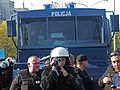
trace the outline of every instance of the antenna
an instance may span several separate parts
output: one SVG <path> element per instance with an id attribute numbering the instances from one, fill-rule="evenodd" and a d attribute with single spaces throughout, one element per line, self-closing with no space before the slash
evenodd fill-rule
<path id="1" fill-rule="evenodd" d="M 23 10 L 25 7 L 25 0 L 23 0 Z"/>
<path id="2" fill-rule="evenodd" d="M 31 11 L 33 8 L 33 2 L 31 0 Z"/>

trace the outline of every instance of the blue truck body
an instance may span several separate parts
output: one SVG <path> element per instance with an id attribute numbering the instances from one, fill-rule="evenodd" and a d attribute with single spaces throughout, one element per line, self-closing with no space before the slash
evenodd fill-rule
<path id="1" fill-rule="evenodd" d="M 37 10 L 23 11 L 17 12 L 17 45 L 16 45 L 18 50 L 17 54 L 17 58 L 18 62 L 26 62 L 28 57 L 32 55 L 36 55 L 40 57 L 42 57 L 50 54 L 50 52 L 54 47 L 61 46 L 66 47 L 69 51 L 72 54 L 76 56 L 82 53 L 87 55 L 89 60 L 88 59 L 89 64 L 88 71 L 93 78 L 98 80 L 99 78 L 103 73 L 108 65 L 110 61 L 109 59 L 109 55 L 111 51 L 111 44 L 109 44 L 111 38 L 110 37 L 110 30 L 109 21 L 106 16 L 106 12 L 105 9 L 82 8 L 81 8 L 58 8 L 54 9 L 45 9 Z"/>

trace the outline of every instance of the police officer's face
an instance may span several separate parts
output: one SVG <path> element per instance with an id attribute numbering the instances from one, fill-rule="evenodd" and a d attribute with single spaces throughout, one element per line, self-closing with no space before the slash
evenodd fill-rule
<path id="1" fill-rule="evenodd" d="M 76 62 L 77 67 L 80 68 L 84 69 L 87 68 L 88 62 L 87 60 L 80 62 Z"/>
<path id="2" fill-rule="evenodd" d="M 63 66 L 64 66 L 66 62 L 66 59 L 65 58 L 61 58 L 60 62 L 62 67 Z"/>
<path id="3" fill-rule="evenodd" d="M 33 73 L 39 70 L 39 68 L 40 64 L 38 59 L 37 58 L 33 58 L 33 59 L 29 64 L 28 66 L 30 70 L 30 72 L 34 72 Z"/>
<path id="4" fill-rule="evenodd" d="M 112 65 L 115 70 L 115 71 L 120 72 L 120 55 L 116 55 L 111 57 L 111 61 Z"/>

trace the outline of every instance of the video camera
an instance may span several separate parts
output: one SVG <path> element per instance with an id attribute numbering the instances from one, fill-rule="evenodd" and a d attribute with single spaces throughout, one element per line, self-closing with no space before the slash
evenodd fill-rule
<path id="1" fill-rule="evenodd" d="M 61 58 L 55 58 L 54 63 L 52 63 L 52 66 L 61 66 L 60 61 L 63 59 Z"/>

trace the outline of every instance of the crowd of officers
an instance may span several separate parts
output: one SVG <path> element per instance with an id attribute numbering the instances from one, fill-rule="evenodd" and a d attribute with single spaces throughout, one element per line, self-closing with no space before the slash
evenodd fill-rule
<path id="1" fill-rule="evenodd" d="M 3 86 L 0 90 L 102 90 L 98 87 L 102 87 L 103 89 L 104 90 L 120 90 L 119 87 L 120 81 L 116 80 L 116 78 L 113 82 L 112 77 L 117 74 L 118 74 L 117 78 L 119 78 L 120 66 L 120 51 L 115 51 L 112 53 L 111 54 L 111 64 L 103 75 L 99 80 L 98 83 L 93 80 L 88 74 L 85 69 L 87 68 L 88 61 L 88 57 L 86 55 L 82 54 L 78 55 L 76 58 L 71 54 L 70 54 L 66 48 L 62 47 L 57 47 L 53 49 L 52 49 L 49 56 L 47 56 L 45 64 L 46 65 L 44 69 L 40 69 L 40 61 L 38 57 L 36 56 L 30 56 L 28 59 L 27 64 L 28 68 L 25 69 L 18 72 L 18 74 L 12 82 L 8 87 L 9 88 L 3 88 Z M 1 80 L 2 78 L 2 73 L 0 77 Z M 118 64 L 119 62 L 119 66 Z M 77 63 L 74 63 L 75 62 Z"/>

